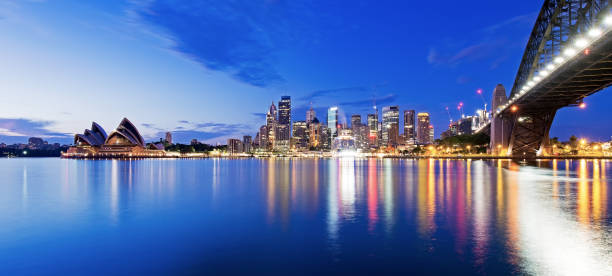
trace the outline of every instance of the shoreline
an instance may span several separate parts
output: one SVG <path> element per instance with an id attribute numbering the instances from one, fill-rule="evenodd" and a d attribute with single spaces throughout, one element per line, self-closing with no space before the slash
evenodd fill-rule
<path id="1" fill-rule="evenodd" d="M 86 160 L 133 160 L 156 159 L 211 159 L 215 158 L 220 159 L 248 159 L 252 158 L 259 159 L 291 159 L 295 158 L 302 159 L 333 159 L 348 158 L 367 159 L 371 158 L 384 159 L 410 159 L 414 160 L 423 159 L 439 159 L 462 160 L 522 160 L 527 161 L 550 160 L 580 160 L 584 159 L 601 160 L 612 160 L 612 156 L 542 156 L 530 158 L 505 156 L 357 156 L 353 157 L 339 156 L 252 156 L 173 156 L 139 157 L 77 157 L 55 156 L 2 157 L 6 159 L 41 158 L 56 158 L 63 159 Z"/>

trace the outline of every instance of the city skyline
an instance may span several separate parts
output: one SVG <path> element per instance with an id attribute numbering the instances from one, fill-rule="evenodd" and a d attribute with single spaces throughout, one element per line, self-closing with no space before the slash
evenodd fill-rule
<path id="1" fill-rule="evenodd" d="M 501 4 L 482 1 L 433 7 L 420 3 L 313 4 L 309 6 L 278 2 L 252 2 L 241 6 L 224 3 L 202 3 L 187 1 L 172 7 L 162 0 L 148 3 L 115 1 L 80 3 L 76 1 L 52 2 L 6 1 L 0 5 L 0 29 L 6 34 L 0 41 L 0 57 L 9 64 L 0 71 L 3 95 L 0 117 L 0 143 L 26 142 L 29 137 L 42 137 L 51 142 L 69 143 L 94 117 L 103 126 L 109 128 L 118 123 L 116 118 L 129 117 L 136 123 L 147 141 L 156 141 L 170 131 L 177 142 L 188 143 L 193 139 L 213 144 L 258 132 L 269 101 L 289 94 L 293 100 L 292 117 L 301 119 L 312 105 L 321 121 L 328 107 L 336 106 L 345 111 L 337 117 L 349 123 L 351 114 L 360 114 L 365 121 L 373 106 L 392 106 L 429 113 L 438 138 L 449 122 L 445 107 L 449 107 L 455 120 L 460 116 L 454 107 L 463 101 L 465 113 L 471 114 L 483 105 L 476 89 L 483 89 L 485 100 L 490 103 L 494 86 L 501 82 L 509 91 L 512 86 L 525 45 L 541 3 L 526 3 L 518 7 L 505 7 Z M 608 140 L 611 134 L 601 126 L 612 115 L 606 104 L 612 97 L 607 90 L 586 99 L 587 109 L 565 108 L 559 111 L 550 134 L 565 139 L 573 134 L 598 140 Z M 250 21 L 223 18 L 219 10 L 247 16 Z M 189 19 L 200 32 L 175 24 L 178 18 Z M 418 19 L 433 23 L 429 28 L 417 29 L 411 27 Z M 213 28 L 221 28 L 222 37 L 205 35 Z M 375 21 L 368 19 L 368 15 L 385 14 Z M 419 15 L 415 10 L 437 10 Z M 295 38 L 296 33 L 304 33 L 302 38 Z M 332 18 L 344 18 L 341 23 Z M 244 41 L 254 41 L 244 47 Z"/>

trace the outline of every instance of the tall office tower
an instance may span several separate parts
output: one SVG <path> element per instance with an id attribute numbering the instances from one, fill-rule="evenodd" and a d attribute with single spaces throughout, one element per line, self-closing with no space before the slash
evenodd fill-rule
<path id="1" fill-rule="evenodd" d="M 316 117 L 308 124 L 309 130 L 309 140 L 308 145 L 310 148 L 319 149 L 321 145 L 321 125 L 318 119 Z"/>
<path id="2" fill-rule="evenodd" d="M 266 125 L 262 125 L 260 128 L 259 135 L 259 142 L 258 140 L 259 147 L 260 149 L 264 149 L 264 150 L 268 148 L 269 138 L 268 140 L 269 133 L 268 129 Z"/>
<path id="3" fill-rule="evenodd" d="M 434 127 L 435 126 L 431 125 L 429 127 L 429 144 L 433 144 L 434 142 Z"/>
<path id="4" fill-rule="evenodd" d="M 276 141 L 277 121 L 277 111 L 276 107 L 273 101 L 266 116 L 267 139 L 267 149 L 272 150 L 274 146 Z"/>
<path id="5" fill-rule="evenodd" d="M 416 143 L 415 136 L 415 111 L 413 110 L 405 110 L 404 113 L 404 135 L 405 143 L 411 145 L 412 145 Z"/>
<path id="6" fill-rule="evenodd" d="M 291 136 L 290 128 L 291 122 L 291 100 L 290 96 L 282 96 L 278 107 L 279 109 L 278 114 L 278 118 L 279 132 L 277 135 L 277 140 L 289 141 Z"/>
<path id="7" fill-rule="evenodd" d="M 510 130 L 509 124 L 504 125 L 504 123 L 501 117 L 495 117 L 494 115 L 491 121 L 490 140 L 490 146 L 493 152 L 498 153 L 496 154 L 502 153 L 498 149 L 503 149 L 509 142 L 507 138 Z M 493 92 L 492 106 L 491 113 L 494 114 L 498 109 L 500 107 L 506 103 L 507 101 L 506 91 L 503 85 L 499 84 L 495 88 Z"/>
<path id="8" fill-rule="evenodd" d="M 231 155 L 237 154 L 242 152 L 242 142 L 238 139 L 228 139 L 227 144 L 227 153 L 229 153 Z"/>
<path id="9" fill-rule="evenodd" d="M 383 108 L 383 125 L 382 138 L 384 146 L 397 146 L 399 143 L 399 106 L 388 106 Z"/>
<path id="10" fill-rule="evenodd" d="M 308 130 L 307 126 L 308 124 L 304 121 L 295 121 L 294 123 L 293 121 L 292 136 L 292 148 L 296 149 L 297 150 L 302 150 L 307 149 L 308 145 Z"/>
<path id="11" fill-rule="evenodd" d="M 315 119 L 316 115 L 315 111 L 311 106 L 310 108 L 306 113 L 306 123 L 309 124 Z"/>
<path id="12" fill-rule="evenodd" d="M 321 142 L 320 145 L 320 149 L 327 150 L 329 150 L 331 147 L 331 132 L 329 128 L 325 124 L 321 124 L 320 131 Z"/>
<path id="13" fill-rule="evenodd" d="M 171 132 L 166 132 L 165 137 L 165 139 L 168 144 L 172 144 L 172 136 Z"/>
<path id="14" fill-rule="evenodd" d="M 429 114 L 425 112 L 422 112 L 417 114 L 417 143 L 423 145 L 432 143 L 430 141 L 430 118 Z"/>
<path id="15" fill-rule="evenodd" d="M 257 149 L 259 148 L 260 138 L 260 134 L 261 133 L 257 132 L 255 137 L 253 141 L 252 150 Z"/>
<path id="16" fill-rule="evenodd" d="M 367 117 L 367 123 L 369 130 L 369 136 L 368 138 L 371 146 L 375 146 L 379 143 L 377 141 L 378 133 L 378 128 L 377 115 L 375 114 L 368 114 Z"/>
<path id="17" fill-rule="evenodd" d="M 252 149 L 252 137 L 248 135 L 244 135 L 246 136 L 243 136 L 243 140 L 242 144 L 243 148 L 243 152 L 247 153 L 251 153 Z"/>
<path id="18" fill-rule="evenodd" d="M 338 136 L 338 107 L 333 106 L 335 107 L 331 107 L 328 109 L 327 126 L 330 132 L 330 134 L 329 139 L 333 140 L 334 139 Z"/>
<path id="19" fill-rule="evenodd" d="M 351 118 L 351 128 L 353 131 L 353 133 L 356 133 L 361 125 L 362 124 L 361 119 L 361 115 L 352 115 Z"/>

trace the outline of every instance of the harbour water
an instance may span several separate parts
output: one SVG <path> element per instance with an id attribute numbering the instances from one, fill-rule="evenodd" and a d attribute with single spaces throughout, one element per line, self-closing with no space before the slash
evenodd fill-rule
<path id="1" fill-rule="evenodd" d="M 0 159 L 0 274 L 146 275 L 157 274 L 326 274 L 330 273 L 377 274 L 406 273 L 431 274 L 497 274 L 612 275 L 612 184 L 612 162 L 600 160 L 546 160 L 520 164 L 508 160 L 384 159 L 315 159 L 73 160 L 41 158 L 37 159 Z"/>

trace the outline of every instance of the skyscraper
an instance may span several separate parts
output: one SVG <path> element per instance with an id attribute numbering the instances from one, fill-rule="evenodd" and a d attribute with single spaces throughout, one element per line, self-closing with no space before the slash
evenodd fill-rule
<path id="1" fill-rule="evenodd" d="M 277 120 L 277 111 L 276 107 L 273 101 L 266 116 L 266 124 L 267 136 L 266 143 L 267 141 L 266 148 L 269 150 L 273 149 L 276 140 Z"/>
<path id="2" fill-rule="evenodd" d="M 168 144 L 172 144 L 173 143 L 172 140 L 172 136 L 171 132 L 166 132 L 165 137 L 165 139 Z"/>
<path id="3" fill-rule="evenodd" d="M 420 112 L 422 113 L 418 113 L 417 118 L 418 122 L 417 127 L 417 143 L 423 145 L 427 144 L 431 144 L 430 137 L 430 119 L 429 114 L 425 112 Z"/>
<path id="4" fill-rule="evenodd" d="M 378 121 L 377 114 L 368 114 L 367 117 L 367 123 L 369 130 L 369 135 L 370 145 L 375 147 L 378 143 L 378 138 L 377 140 L 378 134 Z"/>
<path id="5" fill-rule="evenodd" d="M 242 142 L 238 139 L 228 139 L 227 144 L 227 152 L 231 155 L 237 154 L 242 152 Z"/>
<path id="6" fill-rule="evenodd" d="M 243 148 L 243 152 L 247 153 L 251 153 L 252 149 L 252 137 L 248 135 L 244 135 L 246 136 L 243 136 L 243 140 L 242 144 Z"/>
<path id="7" fill-rule="evenodd" d="M 311 106 L 309 110 L 307 110 L 306 115 L 306 123 L 309 124 L 313 121 L 316 116 L 315 110 Z"/>
<path id="8" fill-rule="evenodd" d="M 258 135 L 259 135 L 259 138 L 257 142 L 259 146 L 259 148 L 264 149 L 264 150 L 268 148 L 269 141 L 268 140 L 269 131 L 268 130 L 267 125 L 262 125 L 260 128 Z"/>
<path id="9" fill-rule="evenodd" d="M 292 148 L 294 148 L 297 150 L 302 150 L 307 149 L 308 145 L 308 134 L 307 123 L 304 121 L 294 121 L 293 123 L 292 134 Z"/>
<path id="10" fill-rule="evenodd" d="M 351 116 L 351 128 L 353 131 L 353 133 L 355 133 L 361 125 L 361 115 L 356 114 Z"/>
<path id="11" fill-rule="evenodd" d="M 413 110 L 405 110 L 404 113 L 404 133 L 405 143 L 408 144 L 414 144 L 416 143 L 415 136 L 415 111 Z"/>
<path id="12" fill-rule="evenodd" d="M 328 109 L 327 126 L 330 132 L 330 137 L 328 137 L 332 140 L 338 136 L 338 107 L 334 106 L 335 107 L 331 107 Z"/>
<path id="13" fill-rule="evenodd" d="M 289 150 L 289 146 L 291 137 L 291 100 L 290 96 L 282 96 L 278 106 L 279 107 L 278 114 L 278 122 L 276 135 L 275 148 L 278 150 L 284 151 Z"/>
<path id="14" fill-rule="evenodd" d="M 383 108 L 383 118 L 382 141 L 384 146 L 397 146 L 399 142 L 399 106 L 388 106 Z"/>

